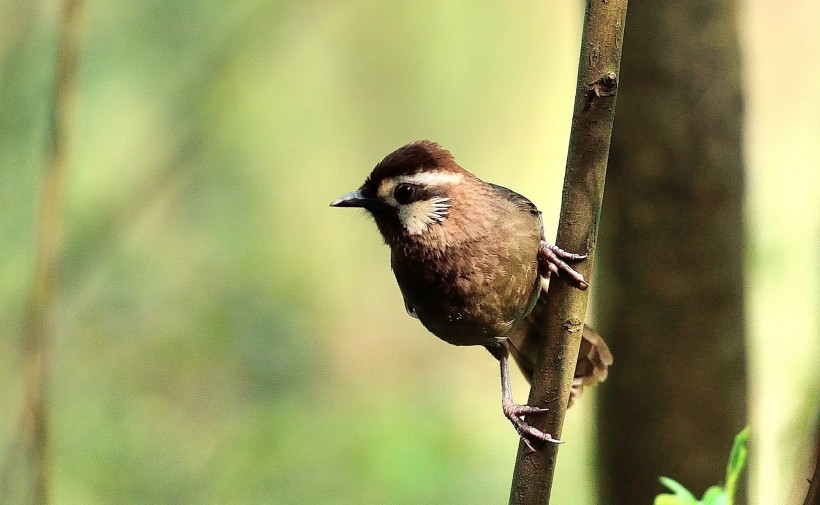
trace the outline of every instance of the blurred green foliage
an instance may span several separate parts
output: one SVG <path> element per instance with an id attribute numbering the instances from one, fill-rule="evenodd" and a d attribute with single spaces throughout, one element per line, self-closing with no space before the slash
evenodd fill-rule
<path id="1" fill-rule="evenodd" d="M 364 216 L 326 207 L 333 198 L 356 187 L 382 155 L 410 140 L 431 137 L 451 149 L 461 163 L 484 178 L 524 192 L 546 213 L 548 236 L 554 232 L 573 99 L 581 4 L 562 2 L 421 1 L 404 3 L 293 1 L 87 2 L 79 88 L 75 101 L 66 202 L 66 232 L 49 385 L 55 503 L 101 504 L 406 503 L 500 503 L 507 498 L 517 439 L 499 409 L 497 366 L 484 350 L 449 347 L 406 316 L 378 235 Z M 0 12 L 0 280 L 0 502 L 23 503 L 27 483 L 19 436 L 23 348 L 21 338 L 31 281 L 39 172 L 44 160 L 47 109 L 54 69 L 55 4 L 1 1 Z M 750 135 L 752 264 L 753 322 L 783 324 L 756 296 L 766 291 L 786 303 L 790 297 L 764 283 L 795 277 L 780 264 L 798 241 L 779 239 L 771 221 L 769 157 L 780 144 L 767 143 L 769 128 L 785 130 L 755 72 L 779 58 L 752 44 Z M 819 324 L 809 316 L 818 299 L 818 239 L 799 248 L 803 296 L 792 308 L 789 331 L 809 353 L 800 357 L 763 355 L 773 331 L 757 332 L 753 348 L 757 421 L 780 430 L 787 420 L 767 412 L 788 412 L 790 404 L 770 407 L 789 377 L 803 385 L 817 377 L 809 367 Z M 592 394 L 570 412 L 553 496 L 558 503 L 593 503 L 595 462 L 589 446 Z M 820 191 L 817 156 L 799 161 L 807 176 L 782 199 L 800 210 L 798 238 L 820 229 L 811 213 Z M 798 458 L 794 444 L 767 447 L 764 458 Z M 815 96 L 792 92 L 805 112 L 818 105 Z M 806 123 L 803 133 L 814 140 L 819 128 Z M 526 397 L 524 382 L 517 377 L 516 397 Z M 778 374 L 788 362 L 795 374 Z M 792 82 L 815 82 L 809 74 Z"/>
<path id="2" fill-rule="evenodd" d="M 388 5 L 377 2 L 150 2 L 139 4 L 87 3 L 66 200 L 66 233 L 50 388 L 56 503 L 494 503 L 506 497 L 516 443 L 498 408 L 496 366 L 484 351 L 436 357 L 445 346 L 405 317 L 378 237 L 363 217 L 327 208 L 331 198 L 358 185 L 379 157 L 408 140 L 430 136 L 497 169 L 492 178 L 522 182 L 543 175 L 543 139 L 553 127 L 566 128 L 572 97 L 578 7 L 504 7 L 486 2 L 477 10 L 465 2 Z M 21 339 L 35 238 L 33 226 L 54 61 L 55 5 L 26 6 L 5 2 L 2 19 L 2 234 L 2 378 L 8 392 L 2 400 L 3 503 L 25 498 L 26 479 L 18 433 L 21 380 Z M 565 133 L 554 140 L 551 178 L 560 182 Z M 538 92 L 554 73 L 562 89 L 556 95 Z M 552 57 L 523 48 L 561 46 Z M 492 147 L 491 139 L 507 128 L 511 131 Z M 523 162 L 539 170 L 515 170 Z M 481 381 L 471 390 L 471 374 Z"/>
<path id="3" fill-rule="evenodd" d="M 738 481 L 745 466 L 748 454 L 748 448 L 749 428 L 747 427 L 735 437 L 726 470 L 725 482 L 723 486 L 717 485 L 709 487 L 704 493 L 701 500 L 697 500 L 693 493 L 680 483 L 668 477 L 660 477 L 660 482 L 675 494 L 660 494 L 655 498 L 654 505 L 732 505 L 735 501 L 736 492 Z"/>

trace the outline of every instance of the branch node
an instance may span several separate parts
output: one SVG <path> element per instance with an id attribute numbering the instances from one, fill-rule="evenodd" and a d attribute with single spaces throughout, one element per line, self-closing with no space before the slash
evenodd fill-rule
<path id="1" fill-rule="evenodd" d="M 606 97 L 615 95 L 617 88 L 617 75 L 613 72 L 609 72 L 592 83 L 588 85 L 589 94 L 597 97 Z"/>
<path id="2" fill-rule="evenodd" d="M 562 324 L 562 328 L 566 331 L 571 333 L 575 333 L 580 331 L 583 324 L 580 320 L 572 318 L 573 319 L 568 319 Z"/>

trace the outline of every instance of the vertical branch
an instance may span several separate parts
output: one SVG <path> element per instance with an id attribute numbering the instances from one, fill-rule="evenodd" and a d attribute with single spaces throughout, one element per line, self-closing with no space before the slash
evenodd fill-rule
<path id="1" fill-rule="evenodd" d="M 593 265 L 613 121 L 627 0 L 588 0 L 584 20 L 576 94 L 556 245 L 568 251 L 589 253 L 588 260 L 577 265 L 578 270 L 589 279 Z M 554 276 L 550 285 L 548 300 L 547 339 L 536 364 L 529 400 L 530 405 L 550 407 L 550 412 L 543 416 L 535 416 L 527 421 L 542 431 L 560 436 L 582 335 L 588 296 L 586 291 L 579 291 Z M 534 452 L 529 452 L 522 442 L 518 451 L 509 504 L 522 505 L 548 504 L 557 457 L 558 445 L 548 444 Z"/>
<path id="2" fill-rule="evenodd" d="M 61 4 L 58 22 L 58 32 L 55 79 L 49 114 L 45 164 L 43 169 L 36 229 L 36 254 L 32 292 L 25 337 L 25 384 L 22 427 L 31 473 L 31 502 L 37 505 L 47 504 L 49 500 L 48 489 L 49 466 L 48 457 L 49 442 L 47 416 L 46 387 L 50 338 L 53 333 L 53 317 L 58 288 L 58 266 L 62 241 L 63 214 L 62 209 L 65 182 L 66 140 L 68 135 L 69 99 L 76 81 L 78 20 L 81 9 L 81 0 L 66 0 Z"/>

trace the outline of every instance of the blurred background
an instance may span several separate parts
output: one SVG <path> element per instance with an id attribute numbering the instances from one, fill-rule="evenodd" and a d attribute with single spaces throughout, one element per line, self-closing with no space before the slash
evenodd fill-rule
<path id="1" fill-rule="evenodd" d="M 554 238 L 574 93 L 583 6 L 575 1 L 478 2 L 462 0 L 405 2 L 242 1 L 238 2 L 150 0 L 130 3 L 88 2 L 80 19 L 80 64 L 69 116 L 63 238 L 48 369 L 49 477 L 53 504 L 504 503 L 508 496 L 518 438 L 500 412 L 497 363 L 481 348 L 456 348 L 439 341 L 406 315 L 379 234 L 364 213 L 327 207 L 332 199 L 357 187 L 381 157 L 411 139 L 437 139 L 477 176 L 523 192 L 544 211 L 548 237 Z M 745 120 L 745 276 L 749 419 L 754 435 L 749 490 L 752 504 L 800 503 L 820 393 L 820 97 L 816 96 L 819 5 L 808 0 L 748 0 L 739 9 Z M 32 290 L 42 167 L 46 164 L 58 14 L 55 2 L 0 2 L 0 388 L 0 503 L 28 503 L 29 462 L 21 435 L 27 319 Z M 555 503 L 598 503 L 594 422 L 595 394 L 606 394 L 606 383 L 569 411 L 554 489 Z M 526 384 L 517 374 L 513 386 L 518 401 L 526 399 Z"/>

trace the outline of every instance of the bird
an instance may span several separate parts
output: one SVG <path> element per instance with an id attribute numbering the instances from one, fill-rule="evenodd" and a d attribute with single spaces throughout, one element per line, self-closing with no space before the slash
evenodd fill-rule
<path id="1" fill-rule="evenodd" d="M 433 141 L 419 140 L 400 147 L 378 163 L 360 187 L 330 202 L 332 207 L 359 207 L 371 215 L 391 254 L 391 266 L 402 295 L 407 313 L 440 339 L 456 346 L 483 346 L 499 361 L 502 387 L 502 410 L 530 451 L 534 444 L 561 443 L 559 439 L 534 427 L 526 421 L 526 416 L 541 414 L 549 409 L 513 403 L 509 377 L 509 359 L 511 355 L 526 378 L 531 383 L 536 357 L 543 344 L 547 292 L 551 275 L 561 276 L 578 289 L 587 289 L 589 283 L 570 265 L 587 259 L 586 255 L 567 252 L 545 241 L 541 213 L 529 199 L 507 188 L 483 181 L 460 166 L 449 151 Z M 585 386 L 604 381 L 614 358 L 603 339 L 585 324 L 569 402 L 573 403 Z"/>

